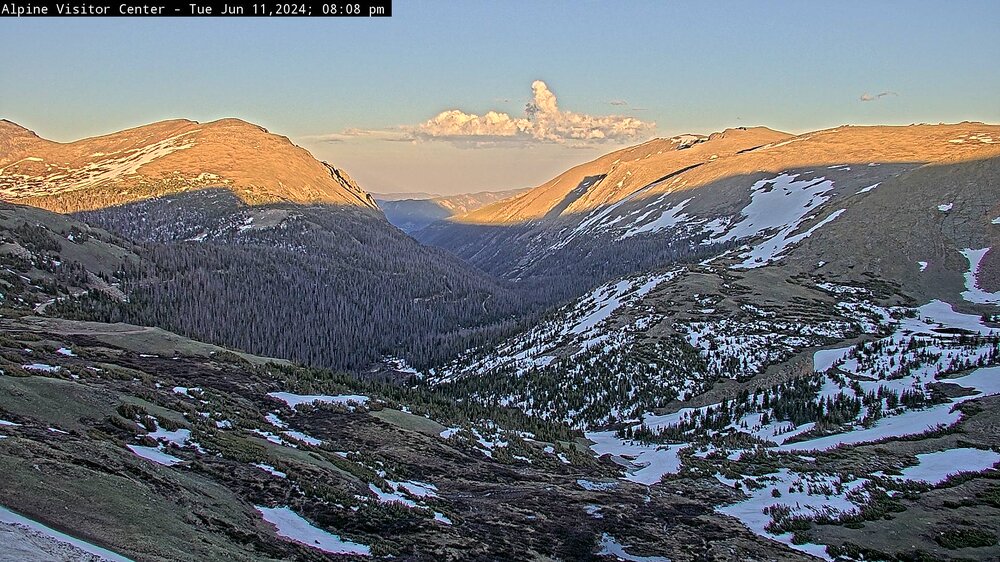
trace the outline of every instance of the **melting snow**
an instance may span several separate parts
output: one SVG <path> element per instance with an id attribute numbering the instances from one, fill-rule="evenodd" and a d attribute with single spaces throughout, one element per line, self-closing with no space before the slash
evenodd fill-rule
<path id="1" fill-rule="evenodd" d="M 385 492 L 378 487 L 374 483 L 369 483 L 369 489 L 378 499 L 380 503 L 400 503 L 408 507 L 413 508 L 418 507 L 416 502 L 394 491 L 392 492 Z"/>
<path id="2" fill-rule="evenodd" d="M 748 499 L 728 506 L 720 507 L 717 511 L 740 519 L 746 526 L 759 535 L 771 537 L 799 550 L 828 559 L 824 546 L 812 544 L 797 545 L 792 543 L 793 533 L 773 535 L 766 528 L 772 521 L 772 507 L 789 509 L 787 516 L 827 516 L 835 518 L 841 515 L 855 512 L 868 497 L 862 488 L 871 481 L 862 477 L 847 482 L 834 475 L 798 473 L 783 467 L 776 473 L 754 478 L 759 486 L 747 486 Z M 933 485 L 943 482 L 950 475 L 959 472 L 979 472 L 992 469 L 1000 459 L 1000 454 L 992 451 L 967 448 L 959 448 L 917 455 L 918 464 L 904 469 L 897 480 L 923 481 Z M 729 486 L 738 485 L 738 481 L 716 475 L 718 480 Z"/>
<path id="3" fill-rule="evenodd" d="M 147 434 L 148 436 L 158 441 L 166 441 L 180 447 L 186 446 L 191 436 L 190 430 L 186 429 L 180 429 L 169 431 L 161 428 L 157 425 L 156 431 Z"/>
<path id="4" fill-rule="evenodd" d="M 589 491 L 608 491 L 618 487 L 618 482 L 598 482 L 582 479 L 578 479 L 577 484 L 582 488 Z"/>
<path id="5" fill-rule="evenodd" d="M 451 525 L 452 521 L 441 513 L 431 510 L 428 506 L 410 499 L 399 493 L 400 489 L 407 494 L 417 498 L 436 497 L 436 487 L 430 484 L 411 482 L 394 482 L 386 479 L 387 484 L 393 488 L 393 492 L 385 492 L 374 484 L 369 483 L 369 489 L 377 498 L 380 503 L 399 503 L 409 508 L 427 509 L 433 511 L 434 520 L 447 525 Z"/>
<path id="6" fill-rule="evenodd" d="M 833 182 L 822 177 L 812 179 L 796 180 L 799 174 L 782 174 L 774 178 L 761 180 L 751 186 L 751 201 L 741 212 L 742 219 L 723 235 L 713 238 L 714 243 L 754 237 L 776 229 L 781 229 L 773 236 L 742 256 L 746 260 L 737 268 L 751 268 L 760 266 L 780 258 L 780 254 L 789 246 L 800 241 L 822 226 L 838 217 L 844 210 L 836 211 L 804 233 L 792 235 L 812 213 L 829 200 L 834 186 Z"/>
<path id="7" fill-rule="evenodd" d="M 777 450 L 786 451 L 804 451 L 833 449 L 839 446 L 872 442 L 888 438 L 919 434 L 934 429 L 940 425 L 948 426 L 957 422 L 962 414 L 953 408 L 954 404 L 948 403 L 921 410 L 909 410 L 904 413 L 880 419 L 871 427 L 794 443 L 780 445 Z"/>
<path id="8" fill-rule="evenodd" d="M 990 250 L 990 248 L 976 249 L 978 250 L 968 249 L 962 250 L 962 254 L 966 257 L 969 262 L 969 270 L 965 274 L 965 285 L 967 290 L 962 292 L 962 297 L 967 301 L 977 303 L 989 303 L 993 304 L 1000 303 L 1000 293 L 992 293 L 985 291 L 979 287 L 978 277 L 981 261 Z"/>
<path id="9" fill-rule="evenodd" d="M 682 222 L 691 218 L 682 212 L 683 208 L 692 200 L 689 198 L 668 209 L 662 211 L 660 216 L 656 219 L 640 226 L 633 227 L 619 238 L 622 239 L 644 233 L 651 233 L 675 227 Z"/>
<path id="10" fill-rule="evenodd" d="M 162 447 L 151 447 L 135 445 L 126 445 L 132 452 L 138 456 L 159 464 L 167 466 L 172 466 L 184 462 L 183 460 L 163 452 Z"/>
<path id="11" fill-rule="evenodd" d="M 290 408 L 294 409 L 298 406 L 304 404 L 324 404 L 328 403 L 333 404 L 358 404 L 362 405 L 368 402 L 368 397 L 361 395 L 301 395 L 285 392 L 272 392 L 267 395 L 285 402 Z"/>
<path id="12" fill-rule="evenodd" d="M 819 372 L 824 372 L 830 369 L 834 363 L 844 358 L 854 347 L 844 347 L 835 349 L 825 350 L 821 350 L 814 353 L 814 371 Z"/>
<path id="13" fill-rule="evenodd" d="M 58 349 L 57 348 L 56 353 L 66 356 L 70 357 L 74 357 L 76 356 L 74 352 L 70 349 L 68 348 L 62 347 Z"/>
<path id="14" fill-rule="evenodd" d="M 415 481 L 406 481 L 404 482 L 390 483 L 398 488 L 402 488 L 407 493 L 412 496 L 420 498 L 437 497 L 437 487 L 433 484 Z"/>
<path id="15" fill-rule="evenodd" d="M 795 227 L 811 212 L 831 198 L 827 195 L 833 188 L 833 182 L 822 177 L 809 180 L 796 180 L 798 174 L 782 174 L 777 177 L 758 181 L 751 188 L 751 201 L 741 212 L 743 219 L 738 223 L 724 236 L 718 241 L 726 241 L 755 236 L 766 231 L 778 228 Z"/>
<path id="16" fill-rule="evenodd" d="M 370 547 L 349 541 L 316 527 L 287 507 L 268 508 L 260 506 L 255 506 L 256 510 L 261 513 L 264 520 L 276 527 L 276 535 L 324 552 L 335 554 L 346 554 L 367 556 L 371 555 Z"/>
<path id="17" fill-rule="evenodd" d="M 798 228 L 798 224 L 786 228 L 773 237 L 755 246 L 751 251 L 740 256 L 745 258 L 744 262 L 735 266 L 735 268 L 746 269 L 756 268 L 781 259 L 783 252 L 792 245 L 800 242 L 811 235 L 817 230 L 837 218 L 844 213 L 846 209 L 840 209 L 835 211 L 821 221 L 804 232 L 796 235 L 790 233 Z"/>
<path id="18" fill-rule="evenodd" d="M 672 272 L 667 274 L 625 279 L 612 284 L 607 284 L 597 288 L 588 296 L 582 299 L 576 307 L 576 311 L 584 313 L 573 325 L 569 325 L 563 328 L 563 333 L 581 334 L 591 330 L 606 319 L 624 303 L 633 301 L 644 296 L 653 290 L 659 284 L 675 277 L 676 273 Z"/>
<path id="19" fill-rule="evenodd" d="M 32 364 L 22 365 L 23 369 L 27 370 L 52 373 L 59 372 L 62 368 L 58 366 L 54 366 L 42 363 L 34 363 Z"/>
<path id="20" fill-rule="evenodd" d="M 901 471 L 903 479 L 922 481 L 935 485 L 944 481 L 951 475 L 963 472 L 980 472 L 991 469 L 1000 461 L 1000 454 L 993 451 L 970 448 L 958 448 L 948 450 L 916 455 L 918 460 L 918 465 L 905 468 Z"/>
<path id="21" fill-rule="evenodd" d="M 587 439 L 595 442 L 590 448 L 599 456 L 610 454 L 620 462 L 626 465 L 626 474 L 623 479 L 647 485 L 657 484 L 664 475 L 677 473 L 681 467 L 681 461 L 677 453 L 687 445 L 641 444 L 635 441 L 620 439 L 613 431 L 586 433 Z"/>
<path id="22" fill-rule="evenodd" d="M 297 440 L 308 444 L 314 446 L 318 446 L 322 444 L 322 440 L 313 437 L 301 432 L 293 430 L 287 430 L 282 433 L 287 436 Z"/>
<path id="23" fill-rule="evenodd" d="M 290 447 L 297 448 L 297 446 L 284 440 L 283 438 L 270 432 L 268 432 L 255 428 L 251 430 L 251 431 L 267 440 L 267 441 L 275 444 L 288 446 Z"/>
<path id="24" fill-rule="evenodd" d="M 827 514 L 833 516 L 856 511 L 858 507 L 845 497 L 850 492 L 859 489 L 868 480 L 862 479 L 841 483 L 843 493 L 824 494 L 818 490 L 833 486 L 836 477 L 791 472 L 786 468 L 782 468 L 775 474 L 771 474 L 759 479 L 759 484 L 768 483 L 762 488 L 749 490 L 750 497 L 746 500 L 727 506 L 716 508 L 718 512 L 738 518 L 748 528 L 759 535 L 769 537 L 784 543 L 791 547 L 826 559 L 830 559 L 824 546 L 812 544 L 797 545 L 792 542 L 793 533 L 774 535 L 767 532 L 766 527 L 772 520 L 771 515 L 764 510 L 776 505 L 792 508 L 792 515 L 816 515 Z M 778 499 L 771 495 L 776 488 L 781 495 Z M 791 490 L 793 483 L 797 485 L 795 491 Z M 798 491 L 798 486 L 802 486 L 802 491 Z"/>
<path id="25" fill-rule="evenodd" d="M 603 533 L 601 539 L 599 555 L 606 556 L 613 556 L 621 560 L 629 562 L 670 562 L 668 558 L 659 556 L 638 556 L 630 554 L 625 550 L 624 546 L 613 537 L 607 533 Z"/>
<path id="26" fill-rule="evenodd" d="M 284 479 L 288 476 L 285 472 L 279 471 L 272 466 L 267 464 L 259 463 L 255 463 L 252 465 L 276 477 Z"/>
<path id="27" fill-rule="evenodd" d="M 277 414 L 273 413 L 268 413 L 265 417 L 266 421 L 272 425 L 280 429 L 285 429 L 288 427 L 287 423 L 282 420 Z"/>

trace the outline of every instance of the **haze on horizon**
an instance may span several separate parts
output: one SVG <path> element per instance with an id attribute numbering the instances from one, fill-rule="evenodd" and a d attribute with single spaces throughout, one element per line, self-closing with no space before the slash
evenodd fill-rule
<path id="1" fill-rule="evenodd" d="M 347 170 L 370 192 L 454 193 L 536 186 L 571 166 L 655 136 L 712 132 L 729 127 L 761 125 L 794 133 L 846 124 L 906 124 L 918 122 L 1000 121 L 1000 74 L 994 70 L 1000 51 L 994 22 L 1000 20 L 1000 3 L 979 0 L 958 5 L 939 2 L 738 3 L 720 2 L 704 5 L 650 2 L 612 3 L 483 3 L 460 7 L 433 2 L 396 2 L 393 17 L 384 20 L 144 19 L 0 19 L 1 70 L 6 79 L 0 82 L 0 116 L 57 141 L 70 141 L 169 118 L 207 121 L 236 116 L 287 136 L 319 157 Z"/>

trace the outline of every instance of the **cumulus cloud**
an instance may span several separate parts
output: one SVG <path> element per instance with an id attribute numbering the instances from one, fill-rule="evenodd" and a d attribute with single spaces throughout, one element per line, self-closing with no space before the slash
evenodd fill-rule
<path id="1" fill-rule="evenodd" d="M 896 92 L 889 91 L 886 91 L 873 95 L 869 93 L 865 93 L 860 96 L 859 100 L 863 102 L 876 101 L 886 96 L 899 96 Z"/>
<path id="2" fill-rule="evenodd" d="M 481 145 L 507 141 L 549 142 L 558 143 L 588 143 L 612 141 L 630 141 L 651 133 L 656 123 L 642 121 L 629 116 L 597 116 L 561 110 L 555 95 L 543 81 L 538 80 L 532 83 L 532 101 L 526 105 L 524 116 L 513 116 L 505 112 L 489 111 L 482 115 L 467 113 L 459 109 L 446 110 L 431 119 L 414 127 L 406 129 L 414 138 L 425 140 L 440 140 Z"/>

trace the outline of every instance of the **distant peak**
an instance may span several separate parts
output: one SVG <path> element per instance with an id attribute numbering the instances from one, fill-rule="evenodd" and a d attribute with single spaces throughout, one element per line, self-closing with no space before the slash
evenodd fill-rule
<path id="1" fill-rule="evenodd" d="M 726 138 L 727 136 L 738 135 L 780 134 L 792 136 L 786 133 L 764 126 L 753 126 L 751 127 L 743 126 L 727 128 L 720 132 L 712 133 L 709 137 L 710 141 L 719 138 Z"/>
<path id="2" fill-rule="evenodd" d="M 704 142 L 710 138 L 703 135 L 693 134 L 683 134 L 668 138 L 667 140 L 673 145 L 675 145 L 678 150 L 686 148 L 702 142 Z"/>
<path id="3" fill-rule="evenodd" d="M 203 124 L 207 127 L 212 128 L 216 127 L 220 128 L 243 129 L 250 129 L 268 134 L 270 133 L 267 129 L 260 125 L 237 118 L 230 117 L 216 120 Z"/>

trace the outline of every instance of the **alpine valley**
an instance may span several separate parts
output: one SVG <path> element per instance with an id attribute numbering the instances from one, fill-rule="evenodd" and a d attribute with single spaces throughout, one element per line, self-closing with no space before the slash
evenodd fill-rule
<path id="1" fill-rule="evenodd" d="M 69 143 L 51 142 L 7 120 L 0 127 L 0 560 L 622 560 L 642 562 L 724 560 L 1000 560 L 1000 303 L 1000 209 L 1000 126 L 980 123 L 843 127 L 793 135 L 758 126 L 650 140 L 573 168 L 531 190 L 405 200 L 366 193 L 347 173 L 257 125 L 228 118 L 208 123 L 172 120 Z"/>

